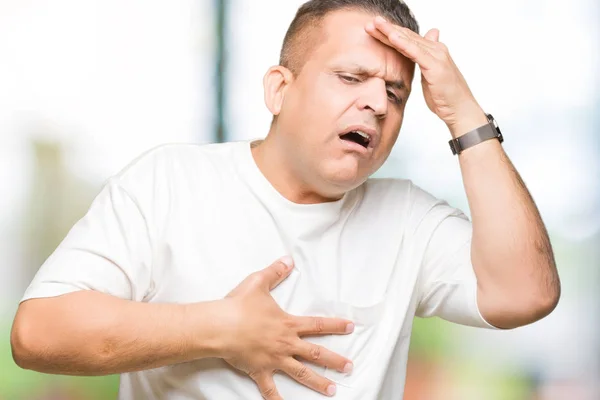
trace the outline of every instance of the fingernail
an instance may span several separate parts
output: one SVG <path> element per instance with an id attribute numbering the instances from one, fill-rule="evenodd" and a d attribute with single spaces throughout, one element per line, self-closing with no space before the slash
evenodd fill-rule
<path id="1" fill-rule="evenodd" d="M 289 256 L 286 256 L 282 257 L 280 261 L 284 263 L 287 267 L 289 269 L 291 269 L 293 266 L 293 261 L 292 257 L 288 255 Z"/>
<path id="2" fill-rule="evenodd" d="M 344 332 L 348 333 L 352 333 L 353 332 L 355 327 L 353 323 L 351 323 L 346 326 L 346 331 Z"/>
<path id="3" fill-rule="evenodd" d="M 383 23 L 387 22 L 383 17 L 379 16 L 377 16 L 376 19 L 377 22 Z"/>
<path id="4" fill-rule="evenodd" d="M 336 391 L 336 386 L 332 385 L 329 385 L 327 389 L 327 393 L 330 397 L 331 396 L 335 395 Z"/>
<path id="5" fill-rule="evenodd" d="M 366 28 L 369 30 L 374 30 L 375 28 L 374 24 L 372 22 L 368 22 L 370 23 L 367 23 Z"/>
<path id="6" fill-rule="evenodd" d="M 346 374 L 350 374 L 353 370 L 353 365 L 350 363 L 348 363 L 344 366 L 343 371 Z"/>

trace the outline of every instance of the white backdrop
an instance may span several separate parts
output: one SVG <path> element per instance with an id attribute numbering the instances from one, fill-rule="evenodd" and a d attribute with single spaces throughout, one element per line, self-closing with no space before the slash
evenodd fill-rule
<path id="1" fill-rule="evenodd" d="M 13 285 L 24 250 L 19 244 L 21 232 L 10 230 L 19 225 L 31 181 L 32 150 L 31 141 L 37 138 L 60 142 L 64 149 L 65 160 L 71 173 L 97 186 L 147 149 L 165 142 L 203 142 L 212 140 L 214 108 L 212 98 L 214 47 L 212 2 L 185 0 L 172 1 L 162 0 L 55 0 L 51 2 L 40 0 L 0 0 L 0 194 L 0 252 L 2 259 L 0 266 L 0 282 L 0 299 L 14 300 L 18 286 Z"/>

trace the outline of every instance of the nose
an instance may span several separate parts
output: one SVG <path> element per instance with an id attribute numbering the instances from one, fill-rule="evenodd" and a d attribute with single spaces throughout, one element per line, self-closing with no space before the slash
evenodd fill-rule
<path id="1" fill-rule="evenodd" d="M 383 118 L 387 115 L 388 109 L 388 98 L 386 84 L 384 80 L 375 78 L 370 79 L 362 85 L 362 91 L 358 101 L 358 107 L 362 110 L 366 110 L 371 112 L 378 118 Z"/>

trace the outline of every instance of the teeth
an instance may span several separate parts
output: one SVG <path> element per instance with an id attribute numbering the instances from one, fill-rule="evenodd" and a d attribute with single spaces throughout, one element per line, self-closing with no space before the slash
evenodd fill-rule
<path id="1" fill-rule="evenodd" d="M 367 134 L 361 131 L 355 131 L 364 138 L 368 140 L 370 139 L 370 136 Z"/>

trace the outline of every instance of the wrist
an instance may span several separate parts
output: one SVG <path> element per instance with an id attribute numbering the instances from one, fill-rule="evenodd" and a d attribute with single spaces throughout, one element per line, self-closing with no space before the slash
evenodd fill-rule
<path id="1" fill-rule="evenodd" d="M 224 358 L 231 348 L 230 340 L 232 328 L 230 307 L 228 303 L 227 299 L 197 303 L 187 305 L 187 309 L 186 313 L 192 322 L 191 333 L 192 351 L 195 359 L 206 358 Z"/>
<path id="2" fill-rule="evenodd" d="M 446 123 L 451 134 L 454 139 L 466 134 L 471 131 L 489 123 L 486 115 L 482 108 L 478 106 L 475 106 L 455 116 L 454 120 L 450 123 Z"/>

